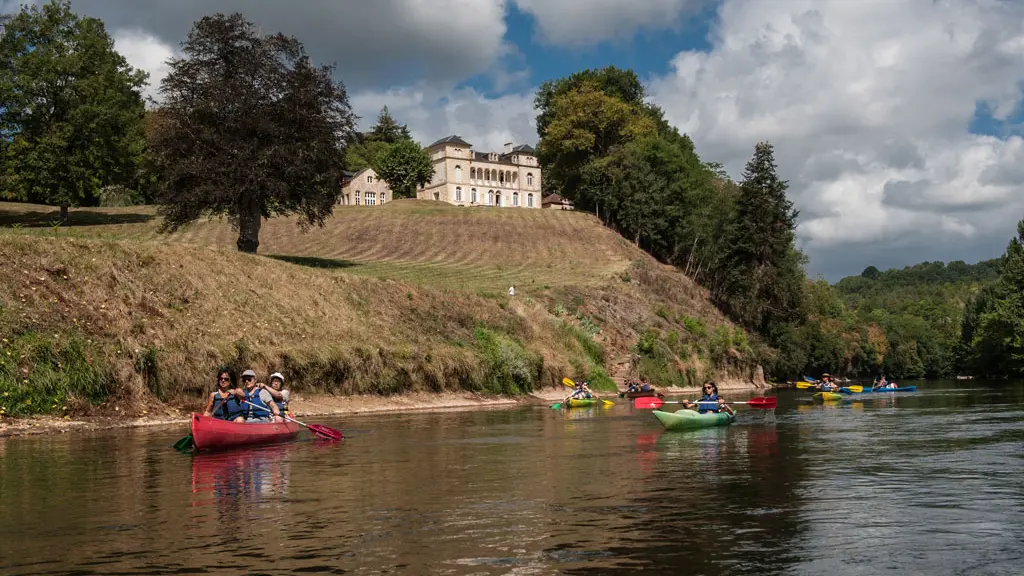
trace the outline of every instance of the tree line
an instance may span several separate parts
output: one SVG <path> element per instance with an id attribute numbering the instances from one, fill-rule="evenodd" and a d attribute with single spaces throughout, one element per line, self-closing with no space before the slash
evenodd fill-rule
<path id="1" fill-rule="evenodd" d="M 257 252 L 262 219 L 283 215 L 297 215 L 302 225 L 322 225 L 337 201 L 344 168 L 353 161 L 345 152 L 376 144 L 367 160 L 398 195 L 411 195 L 433 175 L 428 156 L 403 127 L 380 124 L 390 118 L 385 111 L 370 135 L 359 134 L 345 88 L 332 66 L 313 64 L 300 40 L 283 34 L 265 34 L 240 14 L 207 16 L 195 22 L 181 46 L 182 57 L 169 60 L 169 72 L 159 85 L 160 100 L 148 108 L 140 92 L 147 82 L 147 73 L 133 69 L 116 49 L 101 20 L 75 14 L 67 0 L 52 0 L 46 4 L 23 6 L 19 13 L 0 17 L 0 194 L 1 198 L 59 206 L 65 223 L 70 207 L 149 202 L 158 204 L 164 230 L 173 231 L 204 216 L 226 216 L 239 233 L 237 248 L 246 252 Z"/>
<path id="2" fill-rule="evenodd" d="M 609 67 L 584 71 L 542 84 L 536 96 L 539 159 L 545 171 L 546 190 L 569 198 L 663 262 L 674 264 L 708 289 L 717 305 L 741 326 L 757 335 L 759 344 L 748 349 L 778 379 L 828 372 L 867 378 L 884 373 L 896 378 L 947 377 L 959 374 L 1024 376 L 1024 227 L 1002 258 L 971 265 L 961 262 L 921 264 L 901 270 L 881 271 L 870 265 L 860 276 L 845 278 L 835 285 L 805 277 L 805 257 L 795 246 L 796 211 L 786 195 L 788 184 L 779 178 L 770 143 L 757 143 L 739 182 L 733 182 L 717 163 L 700 160 L 691 139 L 669 124 L 658 107 L 646 101 L 645 89 L 633 71 Z"/>

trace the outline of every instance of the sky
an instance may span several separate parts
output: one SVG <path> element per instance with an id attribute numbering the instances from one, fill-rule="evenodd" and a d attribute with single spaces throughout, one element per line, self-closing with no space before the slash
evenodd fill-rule
<path id="1" fill-rule="evenodd" d="M 738 181 L 757 141 L 770 141 L 798 215 L 798 246 L 809 256 L 808 273 L 833 281 L 872 265 L 881 269 L 934 260 L 971 262 L 1000 256 L 1024 211 L 1024 3 L 1019 0 L 376 0 L 72 0 L 74 11 L 104 19 L 117 47 L 132 65 L 150 72 L 153 93 L 194 20 L 208 13 L 240 11 L 267 31 L 297 36 L 318 63 L 335 63 L 364 129 L 370 127 L 383 104 L 424 144 L 457 133 L 480 150 L 498 150 L 506 142 L 537 144 L 532 95 L 539 84 L 584 69 L 612 65 L 633 68 L 645 83 L 649 99 L 664 109 L 669 120 L 693 139 L 703 160 L 721 162 Z M 0 11 L 16 10 L 17 0 L 0 0 Z"/>

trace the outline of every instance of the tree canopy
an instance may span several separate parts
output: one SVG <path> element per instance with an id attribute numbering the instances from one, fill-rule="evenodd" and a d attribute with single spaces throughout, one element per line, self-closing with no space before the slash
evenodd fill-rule
<path id="1" fill-rule="evenodd" d="M 410 197 L 415 197 L 416 189 L 428 183 L 432 178 L 434 171 L 433 165 L 427 152 L 417 143 L 411 140 L 399 140 L 388 147 L 377 159 L 377 164 L 375 168 L 377 175 L 389 185 L 395 198 Z"/>
<path id="2" fill-rule="evenodd" d="M 0 195 L 8 198 L 60 206 L 64 221 L 69 207 L 98 204 L 101 189 L 109 185 L 137 189 L 141 186 L 141 166 L 144 162 L 145 146 L 142 124 L 146 109 L 140 91 L 148 75 L 132 68 L 118 52 L 100 20 L 75 14 L 66 0 L 22 7 L 18 14 L 0 18 L 0 155 L 3 159 L 0 175 Z"/>
<path id="3" fill-rule="evenodd" d="M 298 214 L 303 225 L 323 224 L 337 200 L 344 161 L 344 144 L 352 139 L 355 120 L 343 84 L 332 79 L 333 66 L 313 66 L 300 41 L 282 34 L 262 35 L 253 24 L 237 14 L 207 16 L 195 23 L 183 45 L 184 57 L 173 60 L 159 90 L 164 99 L 159 111 L 160 119 L 150 132 L 150 145 L 162 179 L 158 199 L 165 230 L 174 230 L 205 215 L 226 215 L 239 232 L 238 250 L 256 253 L 262 219 L 277 215 Z"/>

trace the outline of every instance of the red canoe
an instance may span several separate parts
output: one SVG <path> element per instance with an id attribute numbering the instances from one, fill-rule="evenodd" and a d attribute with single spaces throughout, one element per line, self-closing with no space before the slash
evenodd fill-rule
<path id="1" fill-rule="evenodd" d="M 193 413 L 190 424 L 193 441 L 197 451 L 210 451 L 250 445 L 266 444 L 285 441 L 293 439 L 300 431 L 300 426 L 292 422 L 276 423 L 236 423 L 204 416 Z"/>

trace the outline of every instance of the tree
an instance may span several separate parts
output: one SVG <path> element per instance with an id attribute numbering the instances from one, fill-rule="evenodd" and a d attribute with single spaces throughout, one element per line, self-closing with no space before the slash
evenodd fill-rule
<path id="1" fill-rule="evenodd" d="M 546 136 L 548 127 L 558 115 L 555 105 L 556 99 L 579 89 L 585 85 L 599 90 L 605 95 L 616 99 L 629 106 L 642 107 L 646 92 L 636 73 L 630 69 L 623 70 L 611 65 L 602 69 L 589 69 L 578 72 L 568 77 L 544 82 L 538 89 L 535 98 L 535 108 L 539 111 L 536 120 L 538 135 L 542 139 Z"/>
<path id="2" fill-rule="evenodd" d="M 545 180 L 549 189 L 575 201 L 579 208 L 598 211 L 599 205 L 594 195 L 594 175 L 591 170 L 588 183 L 583 177 L 593 168 L 588 165 L 609 155 L 618 147 L 635 140 L 656 135 L 657 124 L 639 108 L 616 97 L 605 94 L 595 81 L 585 81 L 577 89 L 556 96 L 550 105 L 551 119 L 538 145 L 538 158 L 545 171 Z"/>
<path id="3" fill-rule="evenodd" d="M 373 142 L 381 142 L 389 144 L 393 144 L 403 140 L 413 140 L 406 124 L 398 124 L 390 114 L 387 106 L 384 106 L 378 116 L 376 123 L 368 134 L 366 134 L 366 140 Z"/>
<path id="4" fill-rule="evenodd" d="M 146 73 L 133 69 L 117 51 L 101 20 L 75 15 L 66 0 L 22 7 L 18 14 L 0 18 L 0 150 L 3 156 L 0 193 L 9 198 L 60 206 L 62 221 L 67 221 L 69 207 L 97 204 L 101 188 L 109 186 L 139 187 L 139 169 L 145 153 L 142 123 L 146 111 L 140 91 L 147 78 Z"/>
<path id="5" fill-rule="evenodd" d="M 737 205 L 736 219 L 729 234 L 730 246 L 724 263 L 726 276 L 716 298 L 741 324 L 765 334 L 782 324 L 797 320 L 800 314 L 804 277 L 801 267 L 803 256 L 795 248 L 795 223 L 798 213 L 786 196 L 788 184 L 777 176 L 773 148 L 768 142 L 756 144 L 753 158 L 746 164 Z"/>
<path id="6" fill-rule="evenodd" d="M 877 280 L 880 275 L 880 271 L 874 266 L 868 266 L 862 271 L 861 276 L 870 280 Z"/>
<path id="7" fill-rule="evenodd" d="M 379 177 L 387 183 L 392 190 L 395 197 L 415 197 L 416 189 L 423 186 L 432 180 L 434 169 L 430 158 L 426 151 L 415 142 L 411 140 L 401 140 L 393 144 L 381 155 L 377 159 L 377 165 L 375 169 Z"/>
<path id="8" fill-rule="evenodd" d="M 999 280 L 988 293 L 983 293 L 984 298 L 974 304 L 964 318 L 962 332 L 971 337 L 969 354 L 974 368 L 988 375 L 1024 376 L 1024 219 L 1017 226 L 1017 236 L 1012 238 L 1003 257 L 1002 268 Z"/>
<path id="9" fill-rule="evenodd" d="M 332 79 L 333 66 L 314 67 L 299 40 L 280 34 L 262 36 L 253 24 L 237 14 L 207 16 L 196 22 L 183 45 L 184 58 L 171 60 L 169 73 L 161 84 L 161 128 L 151 131 L 151 146 L 163 180 L 157 199 L 164 220 L 163 231 L 173 231 L 205 215 L 226 215 L 239 232 L 238 250 L 253 253 L 257 252 L 262 219 L 278 215 L 299 214 L 301 226 L 322 225 L 336 203 L 344 160 L 344 143 L 352 139 L 355 122 L 343 84 Z"/>

